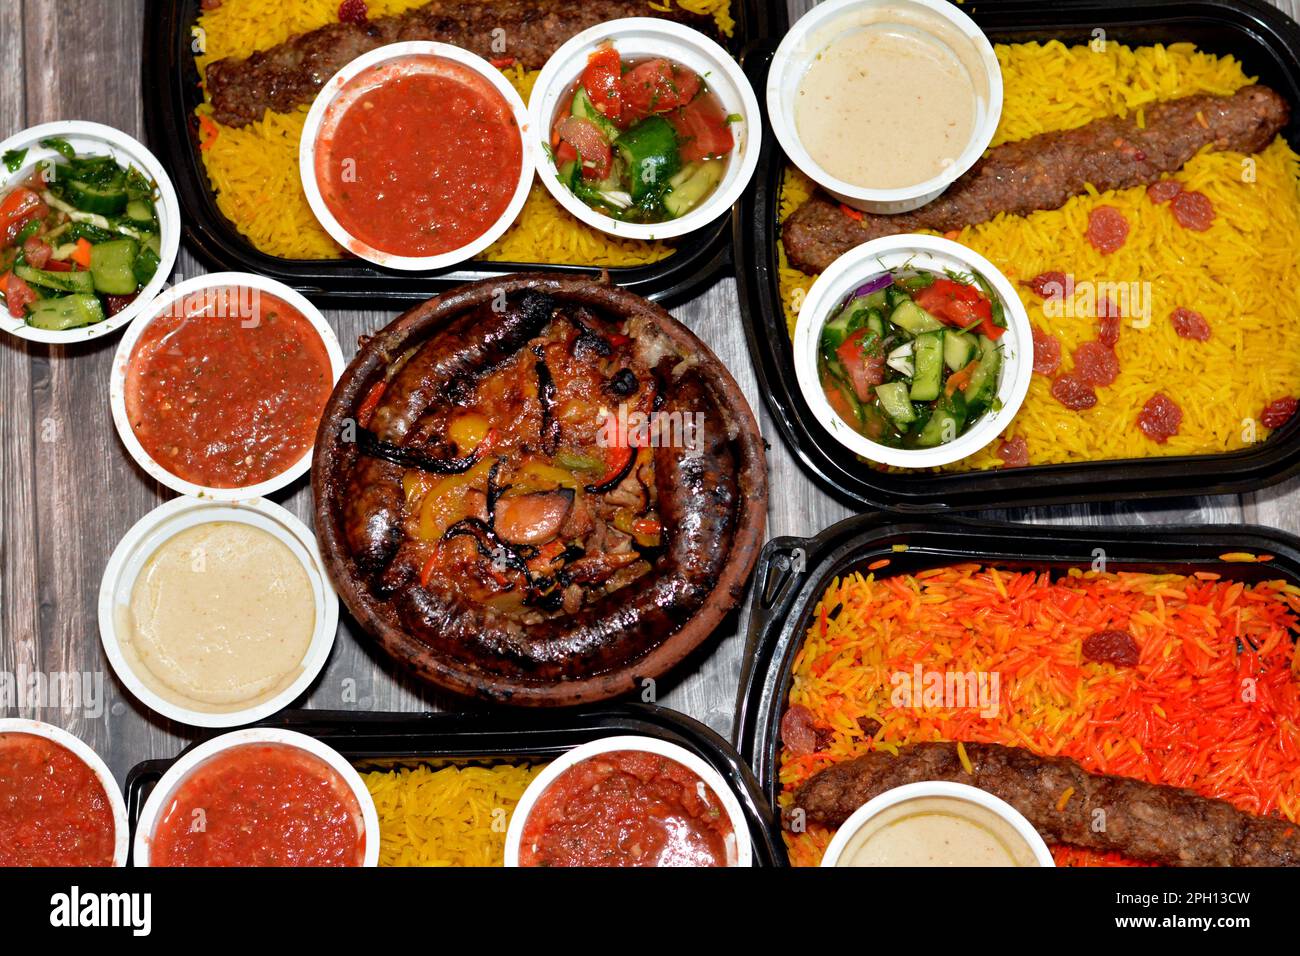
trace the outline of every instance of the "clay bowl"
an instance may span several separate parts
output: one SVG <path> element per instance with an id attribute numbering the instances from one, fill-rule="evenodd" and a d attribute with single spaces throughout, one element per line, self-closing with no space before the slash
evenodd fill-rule
<path id="1" fill-rule="evenodd" d="M 767 499 L 765 450 L 752 411 L 729 372 L 706 345 L 659 306 L 622 289 L 598 280 L 550 273 L 497 277 L 458 287 L 404 313 L 365 342 L 340 379 L 326 407 L 316 442 L 312 472 L 316 532 L 326 567 L 338 593 L 355 618 L 388 656 L 428 683 L 471 697 L 515 705 L 562 706 L 599 701 L 640 690 L 643 679 L 660 677 L 706 641 L 729 611 L 738 605 L 764 539 Z M 394 359 L 425 342 L 456 316 L 502 294 L 517 294 L 529 289 L 541 290 L 557 299 L 652 324 L 684 358 L 695 362 L 717 413 L 723 418 L 738 466 L 737 518 L 730 551 L 712 592 L 691 618 L 647 651 L 597 673 L 577 674 L 549 682 L 524 673 L 504 675 L 454 659 L 405 630 L 390 604 L 372 594 L 367 576 L 355 564 L 343 529 L 342 510 L 346 477 L 357 453 L 350 436 L 360 404 Z"/>

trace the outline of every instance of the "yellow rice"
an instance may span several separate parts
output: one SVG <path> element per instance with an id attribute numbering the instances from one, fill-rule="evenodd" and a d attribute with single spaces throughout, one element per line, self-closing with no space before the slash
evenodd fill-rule
<path id="1" fill-rule="evenodd" d="M 489 766 L 447 766 L 437 769 L 426 766 L 362 774 L 376 805 L 381 831 L 380 866 L 503 866 L 505 833 L 510 816 L 522 794 L 541 766 L 497 764 Z"/>
<path id="2" fill-rule="evenodd" d="M 1035 374 L 1026 402 L 1004 437 L 1025 436 L 1031 464 L 1188 454 L 1211 454 L 1241 449 L 1269 434 L 1256 420 L 1270 401 L 1300 394 L 1300 324 L 1293 320 L 1300 284 L 1300 160 L 1281 138 L 1254 159 L 1255 183 L 1244 181 L 1242 154 L 1203 152 L 1175 176 L 1188 189 L 1203 191 L 1213 202 L 1217 217 L 1209 231 L 1198 233 L 1178 227 L 1167 207 L 1150 203 L 1143 188 L 1075 198 L 1060 210 L 1036 213 L 1026 218 L 1006 216 L 962 230 L 957 240 L 986 256 L 1018 285 L 1045 271 L 1072 272 L 1077 282 L 1151 282 L 1151 319 L 1149 328 L 1132 328 L 1126 318 L 1117 348 L 1121 371 L 1114 385 L 1098 389 L 1098 405 L 1082 413 L 1069 410 L 1050 396 L 1050 379 Z M 1104 52 L 1052 42 L 997 47 L 1005 82 L 1005 108 L 995 142 L 1018 140 L 1046 131 L 1076 127 L 1111 114 L 1127 115 L 1154 101 L 1202 92 L 1228 94 L 1252 82 L 1235 59 L 1198 52 L 1191 44 L 1131 48 L 1109 43 Z M 1062 341 L 1062 371 L 1069 371 L 1072 348 L 1096 336 L 1093 318 L 1045 317 L 1042 299 L 1019 287 L 1032 323 Z M 1120 208 L 1132 227 L 1126 244 L 1117 253 L 1103 257 L 1084 238 L 1089 211 L 1103 204 Z M 1161 446 L 1150 441 L 1135 425 L 1142 406 L 1158 390 L 1177 401 L 1184 414 L 1180 433 Z M 780 280 L 788 327 L 793 331 L 796 304 L 814 280 L 789 266 L 782 248 Z M 1204 314 L 1214 333 L 1207 343 L 1178 338 L 1168 316 L 1179 305 Z M 786 172 L 779 213 L 783 220 L 811 194 L 811 183 L 795 170 Z M 1000 466 L 996 444 L 950 468 L 954 470 Z"/>
<path id="3" fill-rule="evenodd" d="M 344 251 L 317 222 L 308 205 L 298 177 L 298 148 L 308 106 L 285 115 L 267 111 L 262 120 L 237 130 L 212 121 L 210 105 L 204 103 L 196 111 L 217 133 L 201 130 L 201 157 L 220 210 L 260 251 L 290 259 L 342 258 Z M 490 260 L 559 263 L 605 267 L 645 265 L 662 259 L 674 252 L 671 243 L 616 239 L 582 224 L 563 210 L 540 185 L 535 183 L 519 220 L 482 257 Z M 231 56 L 243 57 L 337 20 L 338 0 L 228 0 L 201 16 L 195 28 L 196 61 L 201 72 L 209 62 Z M 713 16 L 724 34 L 729 36 L 734 29 L 729 0 L 646 0 L 650 8 L 665 10 L 675 6 L 696 13 Z M 376 18 L 420 6 L 427 0 L 368 0 L 369 15 Z M 507 75 L 526 101 L 538 71 L 506 70 Z"/>

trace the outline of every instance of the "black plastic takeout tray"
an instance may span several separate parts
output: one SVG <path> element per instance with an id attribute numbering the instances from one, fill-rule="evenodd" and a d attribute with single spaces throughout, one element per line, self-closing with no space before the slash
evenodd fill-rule
<path id="1" fill-rule="evenodd" d="M 757 175 L 741 202 L 734 229 L 740 295 L 741 309 L 752 360 L 770 414 L 801 464 L 828 489 L 858 506 L 919 513 L 950 509 L 992 509 L 1055 503 L 1240 492 L 1264 487 L 1300 472 L 1300 415 L 1258 446 L 1229 454 L 1118 460 L 963 473 L 888 473 L 871 469 L 836 442 L 812 415 L 799 390 L 778 286 L 779 192 L 787 160 L 767 128 Z M 1300 24 L 1261 0 L 1146 0 L 1135 4 L 1110 0 L 1059 0 L 1051 4 L 1018 0 L 987 0 L 962 6 L 995 42 L 1061 41 L 1068 45 L 1088 43 L 1100 28 L 1108 41 L 1136 45 L 1190 41 L 1211 53 L 1236 55 L 1247 71 L 1283 94 L 1292 105 L 1291 122 L 1283 135 L 1300 149 Z M 748 65 L 756 90 L 766 88 L 766 65 L 780 38 L 775 36 L 768 45 L 752 54 Z M 1300 321 L 1300 305 L 1293 316 L 1278 316 L 1278 321 Z"/>
<path id="2" fill-rule="evenodd" d="M 200 15 L 200 0 L 147 0 L 142 61 L 143 108 L 148 143 L 172 178 L 180 202 L 185 236 L 191 249 L 213 269 L 255 272 L 283 282 L 319 302 L 407 305 L 423 301 L 441 289 L 498 275 L 531 271 L 597 273 L 590 266 L 473 261 L 455 269 L 429 273 L 408 273 L 382 268 L 359 259 L 327 260 L 293 260 L 270 256 L 256 249 L 219 210 L 198 151 L 198 127 L 193 111 L 203 98 L 193 54 L 191 29 Z M 676 241 L 676 252 L 665 260 L 646 266 L 609 268 L 612 281 L 650 299 L 672 303 L 694 296 L 731 267 L 730 215 Z M 787 22 L 784 2 L 770 4 L 764 0 L 732 0 L 736 29 L 727 46 L 739 58 L 759 38 L 784 34 Z"/>
<path id="3" fill-rule="evenodd" d="M 604 737 L 619 735 L 643 735 L 679 744 L 707 761 L 731 786 L 749 823 L 755 865 L 768 866 L 784 863 L 785 855 L 767 803 L 761 796 L 753 774 L 726 740 L 703 724 L 674 710 L 654 705 L 631 703 L 551 713 L 430 713 L 420 714 L 309 710 L 288 710 L 254 726 L 288 729 L 317 737 L 363 771 L 430 764 L 434 766 L 506 761 L 541 762 L 552 760 L 575 746 Z M 157 759 L 142 762 L 127 773 L 126 798 L 132 838 L 145 800 L 174 760 Z"/>
<path id="4" fill-rule="evenodd" d="M 1038 526 L 929 516 L 905 516 L 868 513 L 847 519 L 810 538 L 773 538 L 761 552 L 756 568 L 755 589 L 732 739 L 757 778 L 764 798 L 771 807 L 777 806 L 780 726 L 791 686 L 794 662 L 822 595 L 831 581 L 886 558 L 890 564 L 874 572 L 879 576 L 909 573 L 936 566 L 974 561 L 1011 569 L 1089 569 L 1102 556 L 1107 571 L 1173 572 L 1214 571 L 1226 579 L 1249 581 L 1284 579 L 1300 584 L 1300 538 L 1278 530 L 1255 526 L 1212 525 L 1131 528 Z M 1223 561 L 1221 555 L 1241 553 L 1273 556 L 1266 562 Z"/>

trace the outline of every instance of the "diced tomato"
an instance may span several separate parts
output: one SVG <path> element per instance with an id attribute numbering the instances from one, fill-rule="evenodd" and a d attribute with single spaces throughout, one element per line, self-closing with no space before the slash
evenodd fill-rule
<path id="1" fill-rule="evenodd" d="M 692 71 L 663 58 L 655 58 L 638 64 L 622 76 L 622 100 L 625 112 L 641 117 L 654 113 L 663 113 L 686 105 L 694 99 L 701 86 L 700 77 Z"/>
<path id="2" fill-rule="evenodd" d="M 132 293 L 128 295 L 105 295 L 105 311 L 108 316 L 114 316 L 129 306 L 137 297 L 139 293 Z"/>
<path id="3" fill-rule="evenodd" d="M 620 56 L 612 45 L 603 45 L 590 55 L 580 81 L 593 105 L 606 117 L 620 125 L 623 121 L 623 103 L 622 66 Z"/>
<path id="4" fill-rule="evenodd" d="M 555 149 L 555 155 L 557 168 L 562 168 L 570 162 L 578 161 L 578 153 L 571 143 L 561 140 L 559 144 Z"/>
<path id="5" fill-rule="evenodd" d="M 0 239 L 3 245 L 11 245 L 26 223 L 33 218 L 43 218 L 47 212 L 46 205 L 37 193 L 25 187 L 17 187 L 6 195 L 0 205 Z"/>
<path id="6" fill-rule="evenodd" d="M 3 290 L 7 307 L 11 316 L 18 318 L 25 316 L 25 307 L 38 298 L 36 294 L 24 280 L 11 273 L 6 273 L 0 281 L 0 290 Z"/>
<path id="7" fill-rule="evenodd" d="M 598 127 L 590 121 L 582 118 L 570 116 L 563 119 L 556 128 L 563 142 L 571 144 L 582 161 L 582 172 L 585 179 L 602 180 L 609 176 L 611 161 L 611 148 Z"/>
<path id="8" fill-rule="evenodd" d="M 47 262 L 44 268 L 48 271 L 63 272 L 68 272 L 73 271 L 73 267 L 71 263 L 67 261 L 50 258 Z"/>
<path id="9" fill-rule="evenodd" d="M 44 269 L 53 251 L 50 245 L 33 236 L 25 241 L 23 247 L 24 258 L 33 268 Z"/>
<path id="10" fill-rule="evenodd" d="M 992 304 L 982 291 L 976 287 L 945 278 L 938 278 L 929 286 L 916 291 L 913 295 L 916 304 L 939 320 L 961 329 L 977 328 L 980 333 L 994 340 L 999 339 L 1006 331 L 992 322 Z"/>
<path id="11" fill-rule="evenodd" d="M 735 141 L 730 126 L 719 102 L 714 96 L 702 96 L 695 99 L 683 108 L 667 115 L 679 138 L 682 159 L 687 162 L 697 161 L 710 157 L 726 156 L 735 147 Z"/>
<path id="12" fill-rule="evenodd" d="M 868 344 L 868 337 L 875 334 L 868 327 L 853 332 L 837 349 L 836 355 L 849 378 L 850 383 L 859 401 L 868 402 L 872 399 L 872 389 L 883 382 L 885 361 L 878 342 Z"/>

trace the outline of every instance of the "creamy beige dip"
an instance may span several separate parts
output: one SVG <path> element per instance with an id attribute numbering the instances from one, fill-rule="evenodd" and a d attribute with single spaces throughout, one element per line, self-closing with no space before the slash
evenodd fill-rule
<path id="1" fill-rule="evenodd" d="M 963 153 L 975 133 L 979 102 L 971 71 L 955 49 L 930 31 L 906 24 L 882 22 L 866 24 L 835 39 L 813 59 L 802 79 L 794 103 L 794 119 L 800 141 L 814 161 L 834 177 L 858 187 L 884 189 L 906 188 L 938 176 Z"/>
<path id="2" fill-rule="evenodd" d="M 269 700 L 290 684 L 299 674 L 315 628 L 315 599 L 312 585 L 301 562 L 285 544 L 266 531 L 243 522 L 213 522 L 186 528 L 163 543 L 149 558 L 133 586 L 129 606 L 123 609 L 123 651 L 134 673 L 153 691 L 173 703 L 195 710 L 218 713 L 242 709 Z"/>
<path id="3" fill-rule="evenodd" d="M 1038 865 L 1031 847 L 1009 823 L 991 810 L 965 800 L 937 796 L 920 797 L 891 806 L 869 819 L 850 840 L 836 863 L 842 867 L 997 867 Z"/>

